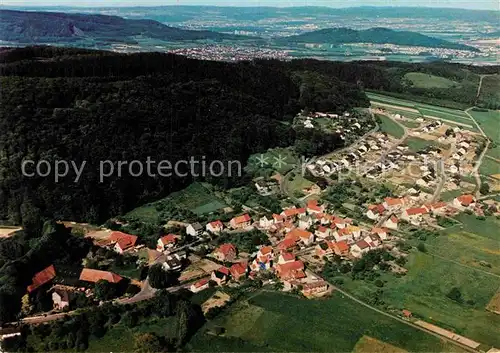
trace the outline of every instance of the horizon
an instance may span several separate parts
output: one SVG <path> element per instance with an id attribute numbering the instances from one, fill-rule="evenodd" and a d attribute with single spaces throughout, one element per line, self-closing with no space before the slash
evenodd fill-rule
<path id="1" fill-rule="evenodd" d="M 498 2 L 490 0 L 483 0 L 477 1 L 471 4 L 470 1 L 458 0 L 445 0 L 437 1 L 429 0 L 425 1 L 405 0 L 401 0 L 395 5 L 393 1 L 379 0 L 352 0 L 347 7 L 343 1 L 333 0 L 248 0 L 244 3 L 236 2 L 233 0 L 169 0 L 158 3 L 158 0 L 151 0 L 147 3 L 142 3 L 138 5 L 137 2 L 130 0 L 89 0 L 81 2 L 77 5 L 72 4 L 70 0 L 61 0 L 46 2 L 46 0 L 37 0 L 28 2 L 21 0 L 3 1 L 0 7 L 18 7 L 22 8 L 39 7 L 58 8 L 56 7 L 79 8 L 126 8 L 135 7 L 139 8 L 154 7 L 188 6 L 197 7 L 243 7 L 282 8 L 305 7 L 323 7 L 343 9 L 361 7 L 414 8 L 432 8 L 455 9 L 478 10 L 499 11 Z"/>

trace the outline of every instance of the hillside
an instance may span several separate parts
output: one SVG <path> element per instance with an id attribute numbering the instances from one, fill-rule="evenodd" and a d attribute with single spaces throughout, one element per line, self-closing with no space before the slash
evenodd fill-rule
<path id="1" fill-rule="evenodd" d="M 38 213 L 59 219 L 85 220 L 97 223 L 117 214 L 123 214 L 140 204 L 159 198 L 181 189 L 193 182 L 194 177 L 183 175 L 164 177 L 153 177 L 145 172 L 135 178 L 125 167 L 122 177 L 115 173 L 101 182 L 99 176 L 100 161 L 139 161 L 145 164 L 148 157 L 153 161 L 167 160 L 173 164 L 195 157 L 198 161 L 204 156 L 208 166 L 211 161 L 240 161 L 243 168 L 250 154 L 264 151 L 272 147 L 293 145 L 297 137 L 289 123 L 301 108 L 324 109 L 341 112 L 356 106 L 369 106 L 368 98 L 358 87 L 330 78 L 320 78 L 329 84 L 320 88 L 300 77 L 290 67 L 276 68 L 260 63 L 227 63 L 195 60 L 169 54 L 152 53 L 122 54 L 98 51 L 44 47 L 0 51 L 0 84 L 2 88 L 0 105 L 0 219 L 9 219 L 15 223 L 24 223 Z M 21 164 L 24 159 L 38 160 L 42 159 L 74 161 L 79 165 L 86 161 L 85 171 L 76 183 L 74 171 L 55 183 L 54 173 L 46 177 L 27 177 L 21 175 Z M 226 168 L 222 176 L 205 179 L 223 187 L 235 186 L 245 180 L 235 169 L 230 177 Z"/>
<path id="2" fill-rule="evenodd" d="M 172 41 L 208 39 L 216 40 L 248 38 L 215 32 L 186 30 L 168 26 L 156 21 L 147 19 L 127 19 L 116 16 L 51 12 L 37 12 L 0 10 L 0 40 L 24 43 L 45 43 L 59 41 L 69 42 L 90 39 L 111 42 L 122 42 L 133 41 L 133 36 L 139 36 Z"/>
<path id="3" fill-rule="evenodd" d="M 415 32 L 405 31 L 397 31 L 385 28 L 373 28 L 365 30 L 355 30 L 347 28 L 329 28 L 305 33 L 298 35 L 284 38 L 277 40 L 281 43 L 291 44 L 298 43 L 323 43 L 334 44 L 357 43 L 390 44 L 439 48 L 445 48 L 474 51 L 478 51 L 476 48 L 420 34 Z"/>

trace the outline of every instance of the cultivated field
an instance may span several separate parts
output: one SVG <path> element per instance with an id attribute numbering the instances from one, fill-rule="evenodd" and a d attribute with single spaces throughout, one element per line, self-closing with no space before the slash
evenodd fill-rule
<path id="1" fill-rule="evenodd" d="M 381 119 L 382 123 L 380 129 L 381 127 L 381 131 L 385 132 L 388 134 L 397 138 L 401 138 L 404 134 L 404 129 L 398 124 L 387 116 L 378 114 L 377 117 Z"/>
<path id="2" fill-rule="evenodd" d="M 246 302 L 242 300 L 221 316 L 206 325 L 205 330 L 198 333 L 191 342 L 190 350 L 231 351 L 252 351 L 329 352 L 349 352 L 353 350 L 360 339 L 366 335 L 395 347 L 400 347 L 402 351 L 422 352 L 426 351 L 441 352 L 445 346 L 442 340 L 375 312 L 354 302 L 335 292 L 330 299 L 318 300 L 304 300 L 288 295 L 270 292 L 262 292 Z M 223 337 L 216 337 L 207 333 L 213 326 L 222 326 L 227 330 Z"/>

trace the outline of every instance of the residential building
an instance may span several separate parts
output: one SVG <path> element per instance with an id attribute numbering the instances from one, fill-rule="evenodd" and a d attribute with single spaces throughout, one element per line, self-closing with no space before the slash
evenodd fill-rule
<path id="1" fill-rule="evenodd" d="M 258 256 L 251 262 L 250 266 L 251 270 L 257 272 L 263 270 L 270 270 L 273 266 L 272 261 L 273 260 L 265 256 Z"/>
<path id="2" fill-rule="evenodd" d="M 308 231 L 297 228 L 295 228 L 286 234 L 285 238 L 288 239 L 293 239 L 296 241 L 294 242 L 302 241 L 306 246 L 311 244 L 314 240 L 314 234 Z"/>
<path id="3" fill-rule="evenodd" d="M 166 251 L 171 249 L 175 247 L 178 241 L 178 236 L 173 234 L 168 234 L 168 235 L 161 237 L 157 242 L 157 246 L 156 250 L 160 252 Z"/>
<path id="4" fill-rule="evenodd" d="M 219 286 L 226 284 L 229 278 L 230 272 L 228 268 L 223 266 L 213 271 L 211 275 L 211 280 L 215 281 Z"/>
<path id="5" fill-rule="evenodd" d="M 305 278 L 306 276 L 304 272 L 304 265 L 302 261 L 298 260 L 283 264 L 278 264 L 276 267 L 276 273 L 280 279 L 285 280 Z"/>
<path id="6" fill-rule="evenodd" d="M 292 253 L 288 252 L 284 252 L 280 254 L 278 258 L 278 264 L 283 264 L 296 261 L 295 260 L 295 255 Z"/>
<path id="7" fill-rule="evenodd" d="M 316 245 L 315 250 L 316 255 L 320 257 L 332 255 L 334 252 L 334 243 L 330 241 L 323 241 Z"/>
<path id="8" fill-rule="evenodd" d="M 378 220 L 385 210 L 385 208 L 382 203 L 377 205 L 370 205 L 368 206 L 368 210 L 366 214 L 367 217 L 372 220 Z"/>
<path id="9" fill-rule="evenodd" d="M 194 237 L 201 235 L 203 232 L 203 227 L 200 223 L 196 222 L 197 223 L 189 224 L 186 228 L 186 233 Z"/>
<path id="10" fill-rule="evenodd" d="M 347 242 L 345 241 L 339 241 L 341 242 L 337 242 L 333 243 L 333 246 L 335 254 L 339 256 L 346 257 L 348 256 L 350 249 L 350 248 Z"/>
<path id="11" fill-rule="evenodd" d="M 308 201 L 306 209 L 308 214 L 322 213 L 324 211 L 324 207 L 323 205 L 319 206 L 317 200 L 311 200 L 309 201 Z"/>
<path id="12" fill-rule="evenodd" d="M 165 261 L 162 265 L 162 268 L 166 271 L 177 271 L 181 269 L 182 267 L 182 262 L 180 257 L 175 254 L 173 255 L 168 255 Z"/>
<path id="13" fill-rule="evenodd" d="M 369 251 L 370 249 L 370 247 L 368 243 L 364 240 L 360 240 L 352 245 L 350 249 L 350 252 L 354 257 L 361 258 L 363 254 Z"/>
<path id="14" fill-rule="evenodd" d="M 383 204 L 384 208 L 391 211 L 400 209 L 405 203 L 405 199 L 403 198 L 398 198 L 386 197 Z"/>
<path id="15" fill-rule="evenodd" d="M 309 216 L 301 216 L 299 220 L 298 227 L 302 229 L 308 229 L 313 225 L 313 221 L 311 217 Z"/>
<path id="16" fill-rule="evenodd" d="M 220 261 L 233 261 L 236 257 L 237 253 L 237 249 L 234 245 L 229 243 L 227 243 L 220 245 L 214 252 L 214 257 L 218 259 Z"/>
<path id="17" fill-rule="evenodd" d="M 389 234 L 387 229 L 378 227 L 374 227 L 373 229 L 372 227 L 371 233 L 375 234 L 382 240 L 387 240 Z"/>
<path id="18" fill-rule="evenodd" d="M 398 219 L 395 215 L 391 215 L 384 223 L 383 226 L 390 229 L 397 230 L 398 228 Z"/>
<path id="19" fill-rule="evenodd" d="M 247 262 L 241 262 L 233 264 L 230 268 L 231 278 L 237 281 L 238 281 L 242 279 L 246 276 L 247 272 L 248 265 Z"/>
<path id="20" fill-rule="evenodd" d="M 259 219 L 259 226 L 262 228 L 267 229 L 274 225 L 274 221 L 271 217 L 271 219 L 269 219 L 265 216 Z"/>
<path id="21" fill-rule="evenodd" d="M 320 295 L 326 293 L 328 290 L 328 283 L 322 280 L 319 281 L 311 282 L 303 284 L 302 294 L 307 297 L 312 296 Z"/>
<path id="22" fill-rule="evenodd" d="M 329 236 L 330 234 L 330 228 L 324 227 L 326 226 L 319 226 L 315 232 L 315 235 L 320 238 L 324 238 L 323 239 Z"/>
<path id="23" fill-rule="evenodd" d="M 251 218 L 248 214 L 246 214 L 239 216 L 235 217 L 230 220 L 230 225 L 232 229 L 240 229 L 249 227 L 251 224 L 252 219 Z"/>
<path id="24" fill-rule="evenodd" d="M 216 234 L 220 233 L 223 229 L 224 227 L 223 223 L 219 220 L 215 220 L 217 221 L 209 222 L 206 226 L 206 230 L 209 232 Z"/>
<path id="25" fill-rule="evenodd" d="M 297 242 L 298 240 L 294 238 L 287 238 L 278 244 L 278 250 L 283 251 L 288 251 L 293 249 L 297 246 Z"/>
<path id="26" fill-rule="evenodd" d="M 417 207 L 415 208 L 409 208 L 404 210 L 401 215 L 401 218 L 415 225 L 419 225 L 420 223 L 423 219 L 423 215 L 427 214 L 428 210 L 424 207 Z"/>
<path id="27" fill-rule="evenodd" d="M 470 209 L 474 207 L 476 201 L 474 196 L 469 194 L 465 194 L 455 198 L 452 203 L 454 207 L 460 210 L 466 209 L 466 208 Z"/>
<path id="28" fill-rule="evenodd" d="M 273 252 L 273 248 L 270 246 L 264 246 L 260 248 L 257 254 L 257 256 L 258 258 L 265 257 L 269 259 L 272 259 L 274 256 Z"/>
<path id="29" fill-rule="evenodd" d="M 111 245 L 114 245 L 113 250 L 118 253 L 122 254 L 126 251 L 134 248 L 136 244 L 138 238 L 137 236 L 117 231 L 113 231 L 109 236 L 108 240 Z"/>

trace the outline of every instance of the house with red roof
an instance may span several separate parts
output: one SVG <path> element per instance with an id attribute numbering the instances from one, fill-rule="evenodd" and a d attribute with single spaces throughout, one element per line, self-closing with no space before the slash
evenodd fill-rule
<path id="1" fill-rule="evenodd" d="M 330 228 L 328 228 L 324 226 L 319 226 L 315 232 L 315 235 L 320 238 L 324 238 L 323 239 L 329 236 L 330 236 Z"/>
<path id="2" fill-rule="evenodd" d="M 94 269 L 84 268 L 81 273 L 79 279 L 82 281 L 95 283 L 99 281 L 100 280 L 105 280 L 111 283 L 119 283 L 122 279 L 122 277 L 112 272 L 106 271 L 96 270 Z"/>
<path id="3" fill-rule="evenodd" d="M 283 264 L 295 261 L 296 258 L 294 254 L 289 252 L 284 252 L 280 254 L 278 258 L 278 264 Z"/>
<path id="4" fill-rule="evenodd" d="M 302 261 L 298 260 L 283 264 L 278 264 L 276 267 L 276 272 L 279 278 L 283 280 L 291 280 L 296 279 L 305 278 L 306 276 L 304 272 L 304 265 Z"/>
<path id="5" fill-rule="evenodd" d="M 284 209 L 280 215 L 282 216 L 285 221 L 293 221 L 298 215 L 298 209 L 294 207 L 286 209 Z"/>
<path id="6" fill-rule="evenodd" d="M 203 278 L 205 279 L 200 279 L 200 280 L 194 283 L 190 286 L 190 291 L 194 293 L 197 293 L 205 289 L 209 288 L 209 278 Z"/>
<path id="7" fill-rule="evenodd" d="M 345 241 L 341 241 L 339 242 L 335 242 L 333 245 L 334 251 L 336 255 L 344 257 L 347 257 L 349 253 L 350 249 L 349 244 Z"/>
<path id="8" fill-rule="evenodd" d="M 318 214 L 323 212 L 325 208 L 324 205 L 319 205 L 317 200 L 312 200 L 308 201 L 306 209 L 308 214 Z"/>
<path id="9" fill-rule="evenodd" d="M 217 221 L 209 222 L 206 226 L 206 230 L 209 232 L 216 234 L 220 233 L 223 229 L 224 227 L 223 223 L 219 220 L 215 220 Z"/>
<path id="10" fill-rule="evenodd" d="M 251 262 L 250 267 L 253 272 L 256 272 L 266 270 L 270 270 L 273 266 L 273 264 L 272 259 L 266 256 L 258 256 Z"/>
<path id="11" fill-rule="evenodd" d="M 460 210 L 468 209 L 472 209 L 474 206 L 476 201 L 474 196 L 470 194 L 465 194 L 455 198 L 452 203 L 453 207 L 454 207 Z"/>
<path id="12" fill-rule="evenodd" d="M 333 218 L 332 222 L 337 228 L 342 229 L 348 226 L 349 222 L 345 219 L 340 218 L 338 217 L 334 217 L 334 220 Z"/>
<path id="13" fill-rule="evenodd" d="M 41 286 L 51 281 L 56 277 L 56 273 L 55 269 L 53 265 L 49 266 L 43 270 L 35 274 L 32 278 L 32 283 L 27 287 L 27 291 L 30 293 L 32 292 Z"/>
<path id="14" fill-rule="evenodd" d="M 160 252 L 162 252 L 171 249 L 175 247 L 178 241 L 179 236 L 178 236 L 174 234 L 168 234 L 158 239 L 157 243 L 157 247 L 156 250 Z"/>
<path id="15" fill-rule="evenodd" d="M 405 205 L 406 201 L 404 198 L 398 198 L 386 197 L 384 200 L 383 204 L 382 204 L 385 209 L 390 210 L 395 210 L 399 209 L 403 206 Z"/>
<path id="16" fill-rule="evenodd" d="M 332 255 L 334 252 L 334 242 L 328 241 L 323 241 L 316 245 L 315 250 L 316 255 L 320 257 Z"/>
<path id="17" fill-rule="evenodd" d="M 213 271 L 211 275 L 211 280 L 215 281 L 219 286 L 222 285 L 226 284 L 229 279 L 230 274 L 230 270 L 226 267 L 223 266 Z"/>
<path id="18" fill-rule="evenodd" d="M 402 219 L 407 221 L 414 225 L 419 225 L 422 220 L 423 220 L 423 216 L 428 213 L 428 212 L 427 208 L 423 207 L 417 207 L 413 208 L 410 208 L 406 209 L 402 212 L 401 217 Z"/>
<path id="19" fill-rule="evenodd" d="M 273 219 L 273 220 L 275 224 L 282 223 L 284 220 L 283 216 L 282 216 L 278 214 L 274 214 L 272 215 Z"/>
<path id="20" fill-rule="evenodd" d="M 344 241 L 351 242 L 354 240 L 354 236 L 351 232 L 349 228 L 340 228 L 332 231 L 331 234 L 332 235 L 334 236 L 336 242 Z"/>
<path id="21" fill-rule="evenodd" d="M 368 243 L 371 249 L 374 249 L 380 246 L 381 245 L 381 241 L 380 237 L 376 234 L 373 233 L 373 234 L 366 235 L 363 239 L 364 240 Z"/>
<path id="22" fill-rule="evenodd" d="M 446 202 L 441 201 L 441 202 L 432 203 L 424 206 L 428 209 L 428 210 L 434 214 L 437 214 L 442 215 L 446 213 L 447 207 L 448 206 Z"/>
<path id="23" fill-rule="evenodd" d="M 385 228 L 378 227 L 374 227 L 373 229 L 372 227 L 371 233 L 375 234 L 382 240 L 387 240 L 387 239 L 389 235 L 389 231 Z"/>
<path id="24" fill-rule="evenodd" d="M 247 273 L 248 266 L 248 262 L 240 262 L 233 264 L 230 268 L 230 272 L 232 279 L 238 281 L 245 278 Z"/>
<path id="25" fill-rule="evenodd" d="M 368 206 L 368 210 L 366 214 L 367 217 L 372 220 L 377 220 L 382 216 L 386 209 L 385 208 L 383 204 L 379 204 L 375 205 L 370 205 Z"/>
<path id="26" fill-rule="evenodd" d="M 288 251 L 294 249 L 297 245 L 298 240 L 294 238 L 287 238 L 280 242 L 277 247 L 279 251 Z"/>
<path id="27" fill-rule="evenodd" d="M 262 257 L 266 257 L 270 259 L 271 259 L 274 257 L 273 250 L 272 246 L 262 246 L 259 250 L 257 254 L 258 259 L 259 258 Z"/>
<path id="28" fill-rule="evenodd" d="M 214 257 L 220 261 L 233 261 L 236 257 L 237 253 L 237 249 L 234 245 L 229 243 L 227 243 L 220 245 L 213 253 Z"/>
<path id="29" fill-rule="evenodd" d="M 233 229 L 239 229 L 246 228 L 250 226 L 252 221 L 251 217 L 247 214 L 243 214 L 245 215 L 238 216 L 231 219 L 229 223 L 230 223 L 230 227 Z"/>
<path id="30" fill-rule="evenodd" d="M 395 215 L 391 215 L 384 223 L 383 226 L 389 229 L 397 230 L 398 228 L 398 224 L 399 220 L 398 219 Z"/>
<path id="31" fill-rule="evenodd" d="M 299 228 L 295 228 L 286 234 L 285 239 L 293 239 L 296 241 L 294 242 L 302 241 L 306 246 L 311 244 L 314 240 L 314 234 L 308 231 Z"/>
<path id="32" fill-rule="evenodd" d="M 359 241 L 355 243 L 350 247 L 350 251 L 351 255 L 357 258 L 361 258 L 363 254 L 369 251 L 370 249 L 370 245 L 364 240 L 359 240 Z"/>
<path id="33" fill-rule="evenodd" d="M 123 254 L 125 251 L 133 249 L 135 247 L 138 237 L 134 235 L 129 234 L 118 231 L 113 231 L 110 235 L 108 239 L 109 243 L 114 245 L 113 250 L 118 253 Z"/>

